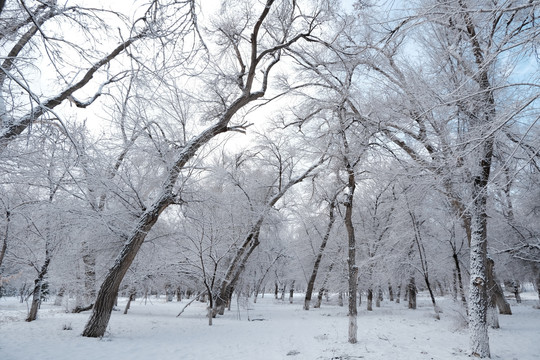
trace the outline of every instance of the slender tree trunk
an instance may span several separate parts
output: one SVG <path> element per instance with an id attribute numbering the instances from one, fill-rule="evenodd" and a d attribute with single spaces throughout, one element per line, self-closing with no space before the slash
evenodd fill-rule
<path id="1" fill-rule="evenodd" d="M 459 259 L 457 254 L 454 250 L 453 255 L 453 256 L 455 267 L 457 278 L 457 285 L 459 290 L 459 294 L 461 299 L 461 302 L 467 314 L 468 314 L 468 309 L 467 300 L 465 294 L 463 282 L 462 278 L 462 274 Z"/>
<path id="2" fill-rule="evenodd" d="M 401 289 L 401 282 L 397 287 L 396 299 L 396 303 L 398 304 L 400 303 Z"/>
<path id="3" fill-rule="evenodd" d="M 372 311 L 373 309 L 373 291 L 370 287 L 367 291 L 367 311 Z"/>
<path id="4" fill-rule="evenodd" d="M 394 297 L 393 288 L 391 284 L 389 282 L 388 286 L 389 294 L 389 299 L 390 301 L 394 301 Z"/>
<path id="5" fill-rule="evenodd" d="M 412 275 L 409 280 L 408 289 L 407 288 L 408 298 L 408 308 L 411 309 L 415 309 L 417 308 L 416 297 L 417 292 L 415 283 L 415 279 Z"/>
<path id="6" fill-rule="evenodd" d="M 383 293 L 381 288 L 379 286 L 378 290 L 376 302 L 376 307 L 380 307 L 381 305 L 382 300 L 383 302 Z"/>
<path id="7" fill-rule="evenodd" d="M 135 301 L 136 295 L 136 291 L 135 289 L 131 289 L 129 293 L 128 301 L 125 307 L 123 314 L 127 314 L 130 307 L 132 301 Z"/>
<path id="8" fill-rule="evenodd" d="M 320 308 L 322 301 L 323 296 L 332 271 L 335 263 L 333 261 L 329 266 L 324 279 L 318 293 L 316 304 L 315 303 L 314 308 Z"/>
<path id="9" fill-rule="evenodd" d="M 293 280 L 290 287 L 289 296 L 289 303 L 291 304 L 293 303 L 293 299 L 294 291 L 295 280 Z"/>
<path id="10" fill-rule="evenodd" d="M 315 282 L 323 255 L 325 249 L 335 220 L 334 211 L 336 198 L 335 200 L 335 196 L 329 204 L 329 221 L 327 225 L 326 231 L 316 257 L 312 272 L 309 280 L 306 292 L 303 310 L 309 310 L 313 290 Z"/>

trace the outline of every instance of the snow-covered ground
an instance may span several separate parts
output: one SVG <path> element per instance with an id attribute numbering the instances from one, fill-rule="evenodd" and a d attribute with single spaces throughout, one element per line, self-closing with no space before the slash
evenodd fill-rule
<path id="1" fill-rule="evenodd" d="M 207 326 L 205 304 L 194 302 L 179 318 L 175 316 L 188 301 L 166 303 L 163 299 L 149 298 L 146 303 L 139 299 L 133 303 L 127 316 L 120 311 L 113 312 L 108 333 L 103 339 L 84 338 L 80 335 L 90 313 L 74 314 L 66 313 L 64 308 L 52 306 L 52 302 L 43 304 L 37 321 L 25 323 L 26 304 L 20 304 L 16 298 L 0 298 L 0 360 L 34 359 L 39 360 L 88 359 L 141 360 L 181 359 L 212 360 L 315 359 L 468 359 L 468 334 L 461 317 L 452 301 L 439 299 L 443 310 L 440 321 L 435 319 L 428 298 L 420 296 L 418 310 L 407 310 L 406 304 L 384 301 L 381 307 L 367 313 L 363 305 L 358 318 L 358 343 L 354 345 L 347 343 L 347 326 L 346 307 L 323 303 L 322 308 L 303 311 L 301 295 L 297 295 L 293 304 L 276 300 L 268 295 L 255 304 L 251 301 L 234 302 L 233 310 L 214 320 L 214 326 Z M 540 359 L 540 310 L 533 308 L 536 302 L 533 293 L 525 293 L 522 305 L 511 302 L 514 316 L 500 316 L 501 329 L 490 329 L 491 358 L 509 360 Z M 119 308 L 123 308 L 127 299 L 120 299 Z"/>

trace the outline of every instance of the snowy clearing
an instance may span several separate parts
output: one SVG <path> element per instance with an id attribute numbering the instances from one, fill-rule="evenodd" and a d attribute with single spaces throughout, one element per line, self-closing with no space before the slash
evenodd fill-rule
<path id="1" fill-rule="evenodd" d="M 103 339 L 82 338 L 81 333 L 90 313 L 74 314 L 66 313 L 65 309 L 53 306 L 51 301 L 42 305 L 38 320 L 30 323 L 25 323 L 26 304 L 20 304 L 16 298 L 0 298 L 0 359 L 5 360 L 34 359 L 47 360 L 86 359 L 215 359 L 397 359 L 467 359 L 468 333 L 453 302 L 439 298 L 443 311 L 440 322 L 434 319 L 428 298 L 423 294 L 418 298 L 418 310 L 408 310 L 405 304 L 385 301 L 371 312 L 361 308 L 358 319 L 358 345 L 347 344 L 347 308 L 325 303 L 320 309 L 302 310 L 300 295 L 296 296 L 295 303 L 283 302 L 268 294 L 257 302 L 235 301 L 232 310 L 214 320 L 214 326 L 207 326 L 206 304 L 194 301 L 178 319 L 177 314 L 188 300 L 167 303 L 163 298 L 152 297 L 146 301 L 139 299 L 131 305 L 130 313 L 123 315 L 121 310 L 113 312 L 107 335 Z M 512 303 L 513 316 L 500 316 L 501 329 L 489 329 L 492 359 L 537 359 L 540 352 L 540 310 L 534 308 L 534 294 L 525 292 L 523 304 Z M 127 299 L 121 297 L 118 309 L 123 309 Z"/>

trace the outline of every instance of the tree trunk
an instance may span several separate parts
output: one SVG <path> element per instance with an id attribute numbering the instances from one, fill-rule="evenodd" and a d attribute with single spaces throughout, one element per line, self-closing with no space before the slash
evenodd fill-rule
<path id="1" fill-rule="evenodd" d="M 132 289 L 129 294 L 128 301 L 125 307 L 123 314 L 127 314 L 129 309 L 130 309 L 131 302 L 135 300 L 136 296 L 136 290 L 134 289 Z"/>
<path id="2" fill-rule="evenodd" d="M 504 296 L 504 294 L 500 284 L 496 276 L 494 268 L 494 261 L 490 258 L 488 258 L 486 272 L 487 270 L 488 288 L 488 295 L 490 304 L 489 305 L 493 307 L 498 307 L 500 314 L 508 315 L 512 315 L 511 307 L 510 305 Z"/>
<path id="3" fill-rule="evenodd" d="M 472 229 L 470 251 L 470 280 L 469 303 L 469 325 L 472 356 L 473 355 L 481 358 L 490 357 L 487 317 L 488 302 L 487 297 L 487 273 L 486 269 L 487 251 L 487 214 L 486 210 L 487 196 L 487 183 L 488 175 L 476 177 L 474 181 L 474 189 L 472 193 L 473 201 L 471 225 Z M 482 158 L 482 163 L 486 160 Z"/>
<path id="4" fill-rule="evenodd" d="M 334 211 L 336 199 L 335 196 L 329 204 L 329 221 L 327 225 L 326 231 L 316 257 L 312 272 L 309 280 L 306 292 L 303 310 L 309 310 L 313 290 L 318 271 L 323 255 L 328 240 L 331 232 L 332 227 L 335 221 Z"/>
<path id="5" fill-rule="evenodd" d="M 388 286 L 389 294 L 389 301 L 394 301 L 394 297 L 392 285 L 389 282 Z"/>
<path id="6" fill-rule="evenodd" d="M 289 303 L 292 304 L 293 302 L 294 288 L 295 280 L 293 280 L 290 287 L 289 296 Z"/>
<path id="7" fill-rule="evenodd" d="M 367 311 L 372 311 L 373 309 L 373 291 L 370 287 L 367 291 Z"/>
<path id="8" fill-rule="evenodd" d="M 454 250 L 453 252 L 453 256 L 455 267 L 457 279 L 457 286 L 459 290 L 459 294 L 461 299 L 461 302 L 467 314 L 468 314 L 468 307 L 463 285 L 462 274 L 458 256 L 456 252 Z"/>
<path id="9" fill-rule="evenodd" d="M 82 334 L 84 337 L 102 337 L 105 333 L 118 292 L 121 283 L 126 273 L 143 243 L 146 236 L 153 226 L 161 213 L 173 200 L 170 194 L 163 193 L 158 201 L 139 218 L 138 225 L 129 239 L 125 242 L 121 252 L 107 274 L 99 290 L 93 309 L 91 316 L 86 325 Z"/>
<path id="10" fill-rule="evenodd" d="M 396 299 L 396 303 L 398 304 L 400 303 L 401 289 L 401 285 L 400 283 L 397 287 Z"/>
<path id="11" fill-rule="evenodd" d="M 376 302 L 376 307 L 380 307 L 381 305 L 382 300 L 383 302 L 383 293 L 381 288 L 378 288 L 378 292 Z"/>
<path id="12" fill-rule="evenodd" d="M 407 287 L 408 299 L 408 308 L 411 309 L 415 309 L 417 308 L 416 297 L 417 292 L 415 283 L 415 279 L 412 275 L 409 280 L 408 289 Z"/>
<path id="13" fill-rule="evenodd" d="M 30 322 L 36 320 L 39 307 L 40 307 L 42 296 L 42 292 L 45 276 L 47 273 L 49 264 L 51 260 L 49 252 L 47 248 L 46 252 L 46 256 L 45 261 L 37 277 L 34 282 L 34 287 L 31 307 L 28 315 L 25 321 Z"/>
<path id="14" fill-rule="evenodd" d="M 437 304 L 436 303 L 436 299 L 435 299 L 433 291 L 427 273 L 424 275 L 424 279 L 429 292 L 432 303 L 434 309 L 435 315 L 437 320 L 440 320 L 440 311 Z"/>

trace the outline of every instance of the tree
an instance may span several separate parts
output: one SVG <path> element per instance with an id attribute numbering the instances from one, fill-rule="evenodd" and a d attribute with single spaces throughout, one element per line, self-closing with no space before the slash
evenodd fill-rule
<path id="1" fill-rule="evenodd" d="M 317 24 L 317 17 L 294 17 L 294 13 L 299 10 L 295 3 L 292 5 L 287 2 L 275 4 L 273 0 L 268 0 L 262 8 L 258 8 L 258 16 L 250 10 L 245 27 L 239 28 L 234 16 L 217 29 L 216 34 L 222 34 L 220 42 L 225 45 L 219 56 L 229 54 L 239 68 L 222 77 L 215 88 L 216 81 L 212 81 L 213 88 L 220 91 L 215 99 L 202 99 L 202 103 L 210 103 L 209 113 L 203 114 L 203 119 L 211 124 L 180 146 L 174 145 L 168 149 L 170 159 L 165 170 L 163 180 L 155 196 L 137 217 L 133 229 L 125 235 L 125 243 L 105 278 L 98 293 L 92 314 L 83 332 L 83 336 L 92 337 L 102 336 L 105 332 L 120 284 L 146 237 L 165 209 L 180 200 L 175 185 L 182 171 L 198 150 L 218 135 L 233 130 L 243 130 L 243 125 L 229 125 L 234 117 L 245 107 L 263 97 L 268 89 L 270 72 L 279 61 L 283 51 L 301 39 L 308 38 Z M 211 52 L 205 52 L 205 62 L 211 61 L 213 67 L 206 67 L 211 71 L 220 69 L 219 60 L 213 57 Z M 171 42 L 184 34 L 179 33 L 170 35 Z M 229 15 L 240 15 L 232 12 L 240 10 L 235 8 Z M 182 21 L 192 21 L 189 16 Z"/>

